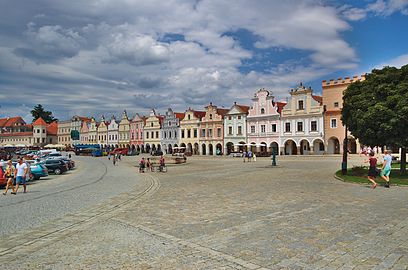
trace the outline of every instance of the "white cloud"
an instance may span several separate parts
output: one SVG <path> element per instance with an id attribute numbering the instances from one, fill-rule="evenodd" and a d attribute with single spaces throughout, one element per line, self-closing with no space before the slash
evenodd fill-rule
<path id="1" fill-rule="evenodd" d="M 385 66 L 391 66 L 395 67 L 400 68 L 400 67 L 408 64 L 408 54 L 404 54 L 397 57 L 384 62 L 383 63 L 376 66 L 375 68 L 380 69 L 384 67 Z"/>
<path id="2" fill-rule="evenodd" d="M 384 16 L 388 16 L 396 12 L 401 12 L 406 15 L 408 8 L 408 0 L 390 0 L 386 1 L 382 0 L 377 0 L 377 1 L 373 3 L 368 5 L 368 10 L 375 13 L 377 15 Z"/>

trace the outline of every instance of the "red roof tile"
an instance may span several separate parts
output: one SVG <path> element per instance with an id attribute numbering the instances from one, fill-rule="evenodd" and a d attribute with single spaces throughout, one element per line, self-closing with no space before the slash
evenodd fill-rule
<path id="1" fill-rule="evenodd" d="M 23 124 L 25 124 L 25 122 L 22 118 L 22 117 L 17 116 L 19 117 L 15 117 L 1 118 L 0 121 L 0 127 L 10 127 L 14 125 L 15 123 L 19 122 Z"/>
<path id="2" fill-rule="evenodd" d="M 217 114 L 222 116 L 226 116 L 224 115 L 230 110 L 228 109 L 217 109 Z"/>
<path id="3" fill-rule="evenodd" d="M 46 131 L 47 131 L 47 135 L 55 135 L 56 137 L 58 129 L 58 125 L 57 121 L 55 121 L 51 123 L 47 126 Z"/>
<path id="4" fill-rule="evenodd" d="M 32 136 L 33 134 L 33 132 L 11 132 L 9 133 L 2 133 L 1 132 L 0 137 L 6 137 L 21 136 Z"/>
<path id="5" fill-rule="evenodd" d="M 244 105 L 235 105 L 238 106 L 244 113 L 248 113 L 249 112 L 249 108 L 251 107 Z"/>
<path id="6" fill-rule="evenodd" d="M 205 117 L 206 113 L 205 111 L 193 111 L 195 116 L 196 116 L 196 117 L 201 119 L 201 118 Z"/>
<path id="7" fill-rule="evenodd" d="M 181 120 L 185 117 L 185 113 L 174 113 L 177 119 L 178 118 L 180 120 Z"/>
<path id="8" fill-rule="evenodd" d="M 47 124 L 41 117 L 37 119 L 33 124 L 33 126 L 47 126 Z"/>
<path id="9" fill-rule="evenodd" d="M 311 97 L 322 105 L 322 96 L 311 95 L 313 96 Z"/>

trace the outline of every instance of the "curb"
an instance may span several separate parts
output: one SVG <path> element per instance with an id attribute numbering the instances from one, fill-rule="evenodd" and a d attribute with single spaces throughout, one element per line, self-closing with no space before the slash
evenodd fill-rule
<path id="1" fill-rule="evenodd" d="M 352 182 L 346 181 L 342 178 L 338 176 L 335 173 L 333 176 L 335 179 L 340 181 L 344 183 L 359 185 L 364 185 L 371 184 L 367 182 L 367 184 L 363 183 Z M 408 188 L 408 185 L 404 185 L 398 184 L 392 183 L 394 184 L 390 184 L 390 186 L 398 187 L 403 188 Z"/>

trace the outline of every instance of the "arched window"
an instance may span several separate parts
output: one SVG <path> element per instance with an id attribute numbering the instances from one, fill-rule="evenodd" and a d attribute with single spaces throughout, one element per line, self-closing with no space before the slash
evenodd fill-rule
<path id="1" fill-rule="evenodd" d="M 211 113 L 209 116 L 209 119 L 213 119 L 213 117 Z"/>
<path id="2" fill-rule="evenodd" d="M 265 109 L 263 108 L 261 108 L 261 114 L 265 114 Z"/>

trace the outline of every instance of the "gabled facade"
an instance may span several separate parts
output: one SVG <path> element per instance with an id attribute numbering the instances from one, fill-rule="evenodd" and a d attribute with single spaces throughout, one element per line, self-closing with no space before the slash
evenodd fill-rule
<path id="1" fill-rule="evenodd" d="M 205 116 L 201 120 L 200 126 L 199 137 L 199 143 L 201 146 L 201 150 L 202 154 L 211 155 L 223 155 L 223 147 L 224 143 L 223 139 L 224 135 L 224 117 L 228 110 L 226 109 L 220 109 L 216 106 L 211 103 L 204 108 L 206 109 Z"/>
<path id="2" fill-rule="evenodd" d="M 247 141 L 247 117 L 249 110 L 249 106 L 239 105 L 235 103 L 226 114 L 224 120 L 224 144 L 225 154 L 229 154 L 234 151 L 243 151 L 244 146 Z"/>
<path id="3" fill-rule="evenodd" d="M 82 125 L 80 132 L 80 144 L 88 144 L 89 142 L 89 130 L 90 122 L 86 121 L 84 121 L 83 120 Z"/>
<path id="4" fill-rule="evenodd" d="M 144 137 L 145 151 L 148 153 L 158 150 L 162 150 L 161 145 L 161 133 L 160 131 L 162 123 L 163 117 L 156 113 L 154 109 L 153 108 L 150 112 L 150 113 L 145 122 L 144 131 Z"/>
<path id="5" fill-rule="evenodd" d="M 92 117 L 89 123 L 88 134 L 88 142 L 91 144 L 97 144 L 98 142 L 98 124 L 95 119 L 96 118 Z"/>
<path id="6" fill-rule="evenodd" d="M 300 85 L 290 91 L 290 97 L 286 105 L 281 112 L 281 129 L 280 129 L 282 145 L 281 146 L 281 151 L 286 155 L 298 154 L 302 155 L 317 154 L 322 154 L 325 152 L 324 141 L 324 127 L 323 110 L 322 97 L 320 96 L 313 95 L 313 90 L 300 84 Z"/>
<path id="7" fill-rule="evenodd" d="M 205 112 L 201 111 L 196 111 L 190 108 L 185 112 L 184 117 L 180 122 L 180 147 L 186 147 L 186 152 L 194 154 L 194 155 L 201 154 L 201 149 L 199 146 L 199 132 L 201 120 L 205 115 Z"/>
<path id="8" fill-rule="evenodd" d="M 98 144 L 102 146 L 100 147 L 106 147 L 108 144 L 108 124 L 110 123 L 106 123 L 105 120 L 104 116 L 102 115 L 100 122 L 97 128 Z"/>
<path id="9" fill-rule="evenodd" d="M 89 122 L 90 120 L 90 118 L 85 117 L 76 115 L 72 117 L 70 121 L 70 132 L 73 133 L 69 135 L 75 139 L 71 139 L 71 144 L 74 145 L 79 144 L 80 142 L 80 131 L 82 127 L 82 123 L 85 122 Z"/>
<path id="10" fill-rule="evenodd" d="M 129 148 L 130 146 L 130 122 L 127 115 L 126 111 L 124 111 L 122 115 L 121 122 L 120 120 L 119 127 L 119 147 L 124 148 Z"/>
<path id="11" fill-rule="evenodd" d="M 245 149 L 250 150 L 255 153 L 261 153 L 265 155 L 274 151 L 277 155 L 279 152 L 279 148 L 281 144 L 280 135 L 280 113 L 281 107 L 285 104 L 279 103 L 274 101 L 274 96 L 271 95 L 269 91 L 263 88 L 257 91 L 252 99 L 252 106 L 250 107 L 247 119 L 247 141 L 249 147 L 245 147 Z"/>
<path id="12" fill-rule="evenodd" d="M 136 114 L 130 122 L 130 141 L 132 150 L 135 150 L 139 152 L 143 152 L 145 151 L 144 146 L 144 138 L 143 140 L 144 133 L 145 117 L 138 115 L 140 114 Z"/>
<path id="13" fill-rule="evenodd" d="M 61 144 L 66 146 L 70 146 L 72 145 L 71 134 L 71 120 L 67 120 L 65 121 L 60 121 L 58 125 L 58 136 L 57 134 L 58 140 L 58 144 Z"/>
<path id="14" fill-rule="evenodd" d="M 161 131 L 161 144 L 165 153 L 169 153 L 169 154 L 173 153 L 173 148 L 179 146 L 180 136 L 180 122 L 184 117 L 184 113 L 176 113 L 170 108 L 168 108 L 168 109 L 163 117 L 163 123 Z"/>
<path id="15" fill-rule="evenodd" d="M 119 125 L 116 121 L 116 120 L 115 116 L 112 116 L 109 124 L 107 128 L 107 143 L 111 148 L 115 148 L 119 147 Z"/>

